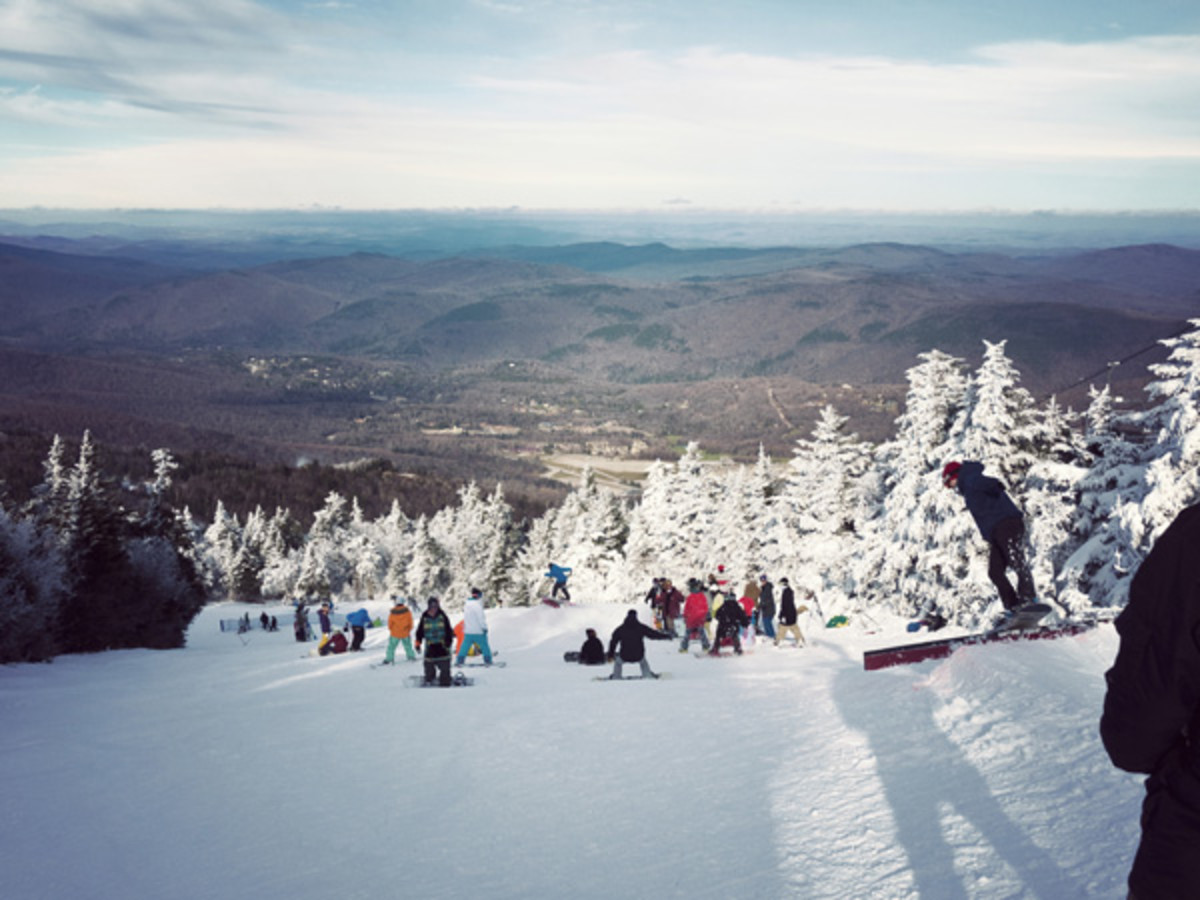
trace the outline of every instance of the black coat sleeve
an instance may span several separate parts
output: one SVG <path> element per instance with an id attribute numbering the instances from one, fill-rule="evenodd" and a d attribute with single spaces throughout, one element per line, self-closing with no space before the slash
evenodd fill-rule
<path id="1" fill-rule="evenodd" d="M 1185 732 L 1200 712 L 1200 505 L 1184 510 L 1157 542 L 1131 583 L 1129 602 L 1115 623 L 1121 640 L 1117 657 L 1106 675 L 1107 689 L 1100 726 L 1101 739 L 1113 763 L 1124 770 L 1149 774 L 1158 770 L 1169 752 L 1186 744 Z M 1191 734 L 1192 741 L 1200 740 L 1200 735 Z"/>

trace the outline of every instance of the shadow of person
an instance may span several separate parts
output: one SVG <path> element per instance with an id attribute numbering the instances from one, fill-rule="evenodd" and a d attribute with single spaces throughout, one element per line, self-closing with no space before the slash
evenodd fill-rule
<path id="1" fill-rule="evenodd" d="M 890 703 L 880 701 L 880 688 L 886 685 L 856 669 L 839 670 L 833 681 L 833 698 L 847 726 L 866 735 L 884 793 L 891 810 L 898 841 L 906 854 L 918 896 L 946 900 L 971 897 L 975 892 L 963 884 L 963 871 L 956 872 L 954 849 L 943 828 L 942 817 L 949 809 L 973 826 L 981 838 L 1016 872 L 1026 895 L 1055 900 L 1078 895 L 1078 885 L 1004 812 L 985 779 L 935 723 L 935 698 L 930 690 L 913 689 L 906 681 Z"/>

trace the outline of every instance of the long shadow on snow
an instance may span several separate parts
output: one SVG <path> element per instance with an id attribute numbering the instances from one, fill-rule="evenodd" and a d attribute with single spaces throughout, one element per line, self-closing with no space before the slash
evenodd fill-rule
<path id="1" fill-rule="evenodd" d="M 1071 879 L 1003 810 L 983 776 L 961 753 L 958 746 L 945 736 L 935 719 L 934 699 L 930 690 L 915 690 L 905 681 L 905 692 L 886 705 L 880 702 L 878 690 L 870 689 L 861 671 L 843 667 L 834 675 L 834 699 L 847 726 L 865 734 L 876 763 L 877 773 L 892 812 L 898 839 L 907 856 L 919 897 L 967 898 L 971 895 L 955 871 L 954 852 L 941 827 L 942 807 L 950 807 L 971 824 L 1016 873 L 1029 895 L 1054 900 L 1071 895 Z"/>

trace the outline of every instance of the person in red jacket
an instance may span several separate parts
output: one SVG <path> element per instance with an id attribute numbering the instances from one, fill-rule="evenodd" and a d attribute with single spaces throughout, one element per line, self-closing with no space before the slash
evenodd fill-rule
<path id="1" fill-rule="evenodd" d="M 1112 763 L 1126 771 L 1147 774 L 1141 820 L 1142 835 L 1128 879 L 1129 897 L 1138 900 L 1177 900 L 1200 897 L 1200 552 L 1200 504 L 1185 509 L 1158 539 L 1131 582 L 1128 604 L 1115 621 L 1121 642 L 1113 666 L 1106 674 L 1107 687 L 1099 733 Z"/>
<path id="2" fill-rule="evenodd" d="M 680 652 L 687 652 L 690 640 L 694 636 L 698 636 L 705 651 L 709 650 L 709 642 L 705 627 L 709 614 L 709 599 L 700 582 L 693 578 L 689 583 L 690 592 L 685 599 L 683 610 L 684 627 L 685 631 L 680 648 Z"/>
<path id="3" fill-rule="evenodd" d="M 680 616 L 685 597 L 673 584 L 669 579 L 663 579 L 662 586 L 661 608 L 663 623 L 663 630 L 672 636 L 676 635 L 675 623 Z"/>

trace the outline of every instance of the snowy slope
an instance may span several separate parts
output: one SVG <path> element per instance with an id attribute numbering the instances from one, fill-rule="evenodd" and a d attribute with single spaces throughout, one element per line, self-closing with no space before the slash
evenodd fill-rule
<path id="1" fill-rule="evenodd" d="M 507 668 L 482 670 L 471 689 L 406 689 L 402 682 L 420 666 L 371 669 L 386 635 L 372 628 L 365 653 L 333 658 L 303 657 L 280 607 L 281 633 L 220 634 L 217 620 L 241 615 L 243 606 L 210 606 L 193 622 L 186 650 L 114 652 L 0 669 L 0 778 L 4 799 L 0 838 L 4 896 L 24 900 L 69 898 L 314 900 L 387 897 L 588 898 L 1120 898 L 1136 838 L 1141 780 L 1112 769 L 1096 736 L 1104 677 L 1118 643 L 1112 626 L 1061 641 L 967 648 L 942 661 L 875 672 L 862 671 L 861 650 L 906 638 L 898 622 L 879 634 L 808 627 L 809 650 L 760 648 L 739 659 L 699 659 L 678 654 L 674 643 L 650 643 L 650 663 L 673 677 L 657 682 L 594 683 L 595 670 L 561 662 L 592 625 L 606 638 L 625 606 L 490 610 L 491 638 Z"/>

